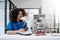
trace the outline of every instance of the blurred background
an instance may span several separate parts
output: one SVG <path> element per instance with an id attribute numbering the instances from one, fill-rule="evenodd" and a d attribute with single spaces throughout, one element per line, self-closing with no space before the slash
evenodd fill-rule
<path id="1" fill-rule="evenodd" d="M 34 20 L 35 22 L 37 18 L 38 21 L 35 23 L 39 23 L 38 27 L 40 25 L 44 25 L 39 27 L 43 27 L 47 29 L 46 32 L 49 33 L 60 33 L 60 0 L 0 0 L 0 33 L 3 34 L 5 33 L 5 28 L 7 24 L 9 21 L 9 13 L 12 9 L 19 8 L 24 8 L 26 11 L 28 15 L 28 19 L 24 19 L 22 20 L 26 20 L 28 24 L 28 27 L 30 27 L 34 24 Z M 30 21 L 27 21 L 28 20 Z M 47 30 L 48 30 L 48 31 L 47 32 Z"/>

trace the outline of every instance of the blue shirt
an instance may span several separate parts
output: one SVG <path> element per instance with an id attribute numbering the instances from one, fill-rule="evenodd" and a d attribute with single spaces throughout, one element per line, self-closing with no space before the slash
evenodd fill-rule
<path id="1" fill-rule="evenodd" d="M 27 27 L 27 23 L 23 21 L 14 23 L 11 21 L 10 21 L 5 29 L 6 31 L 9 30 L 19 30 L 19 29 Z"/>

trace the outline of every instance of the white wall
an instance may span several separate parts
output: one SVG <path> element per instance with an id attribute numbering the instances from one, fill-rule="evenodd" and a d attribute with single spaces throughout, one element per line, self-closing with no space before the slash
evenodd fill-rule
<path id="1" fill-rule="evenodd" d="M 56 4 L 55 5 L 56 5 L 56 8 L 55 9 L 56 11 L 55 11 L 55 14 L 56 14 L 56 23 L 59 23 L 59 30 L 60 30 L 60 0 L 56 0 Z M 60 31 L 59 32 L 60 32 Z"/>
<path id="2" fill-rule="evenodd" d="M 4 34 L 4 28 L 5 30 L 4 26 L 5 28 L 4 22 L 5 18 L 4 20 L 4 9 L 0 9 L 0 34 Z"/>
<path id="3" fill-rule="evenodd" d="M 5 0 L 0 0 L 0 1 L 4 1 Z"/>
<path id="4" fill-rule="evenodd" d="M 49 28 L 50 27 L 54 27 L 54 15 L 55 11 L 55 7 L 54 3 L 55 5 L 54 0 L 42 0 L 42 14 L 45 14 L 45 20 L 43 21 L 47 22 Z"/>
<path id="5" fill-rule="evenodd" d="M 55 23 L 56 27 L 58 27 L 58 23 L 59 23 L 60 23 L 60 0 L 42 0 L 42 14 L 45 14 L 46 16 L 44 21 L 45 21 L 49 24 L 48 27 L 54 27 L 54 13 L 55 15 L 55 21 L 56 25 Z M 60 28 L 60 24 L 59 24 L 59 28 Z M 59 32 L 60 32 L 60 31 L 59 30 Z"/>
<path id="6" fill-rule="evenodd" d="M 4 34 L 5 25 L 4 22 L 5 24 L 5 20 L 4 17 L 5 19 L 4 8 L 4 2 L 0 2 L 0 34 Z M 0 0 L 0 1 L 1 1 L 2 0 Z"/>

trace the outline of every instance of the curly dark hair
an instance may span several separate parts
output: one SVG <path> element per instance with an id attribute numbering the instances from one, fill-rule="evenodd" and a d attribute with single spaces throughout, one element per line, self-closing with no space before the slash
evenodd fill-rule
<path id="1" fill-rule="evenodd" d="M 21 8 L 16 8 L 18 9 L 14 9 L 10 12 L 9 16 L 9 20 L 15 23 L 16 21 L 17 23 L 17 17 L 19 12 L 22 11 L 24 13 L 21 15 L 26 16 L 27 15 L 25 10 Z"/>

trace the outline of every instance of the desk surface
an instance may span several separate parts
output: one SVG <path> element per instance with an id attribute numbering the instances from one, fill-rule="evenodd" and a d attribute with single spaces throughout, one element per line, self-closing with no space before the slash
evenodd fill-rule
<path id="1" fill-rule="evenodd" d="M 47 34 L 44 36 L 37 36 L 33 34 L 28 36 L 20 35 L 19 34 L 11 35 L 3 34 L 5 35 L 0 35 L 0 37 L 6 38 L 7 37 L 8 38 L 13 37 L 11 38 L 19 37 L 23 38 L 21 37 L 37 37 L 48 38 L 46 37 L 53 38 L 60 38 L 60 34 L 59 36 L 55 36 L 51 35 L 51 33 L 50 33 L 48 34 Z"/>
<path id="2" fill-rule="evenodd" d="M 39 39 L 44 40 L 60 40 L 60 36 L 51 36 L 51 34 L 48 34 L 44 36 L 35 36 L 34 34 L 29 36 L 24 36 L 16 34 L 18 35 L 8 35 L 4 34 L 6 35 L 0 35 L 1 40 L 2 39 L 9 40 L 7 39 L 12 40 L 18 40 L 16 39 L 21 40 L 19 39 L 24 40 L 38 40 L 36 39 L 41 40 Z"/>

